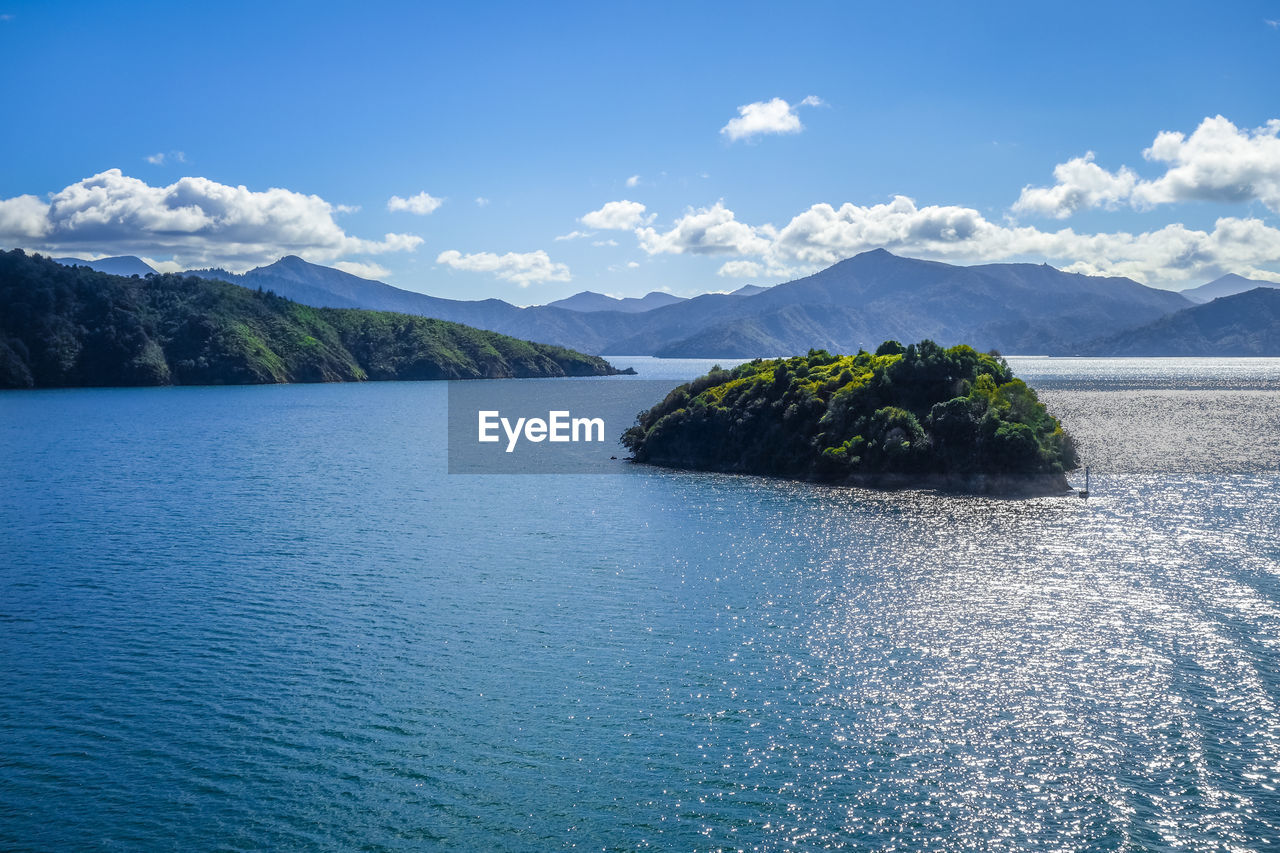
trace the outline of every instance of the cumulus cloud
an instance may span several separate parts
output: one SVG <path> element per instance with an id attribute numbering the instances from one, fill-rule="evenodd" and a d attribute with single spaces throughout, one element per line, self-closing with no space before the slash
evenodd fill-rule
<path id="1" fill-rule="evenodd" d="M 1043 188 L 1025 187 L 1013 207 L 1013 211 L 1057 218 L 1066 218 L 1080 209 L 1104 206 L 1113 208 L 1129 197 L 1138 181 L 1137 175 L 1123 166 L 1117 173 L 1111 173 L 1094 163 L 1094 152 L 1090 151 L 1086 155 L 1055 166 L 1054 175 L 1057 183 L 1053 187 Z"/>
<path id="2" fill-rule="evenodd" d="M 1246 275 L 1271 276 L 1260 268 L 1280 257 L 1280 231 L 1256 219 L 1225 217 L 1209 232 L 1174 224 L 1142 234 L 1116 233 L 1080 234 L 1069 228 L 1053 231 L 990 222 L 976 209 L 957 206 L 919 206 L 911 199 L 900 195 L 887 203 L 869 206 L 814 204 L 780 227 L 742 223 L 722 204 L 684 214 L 668 232 L 645 228 L 635 230 L 641 247 L 651 254 L 730 254 L 740 256 L 721 265 L 719 274 L 726 277 L 787 277 L 811 272 L 869 249 L 884 248 L 905 255 L 964 263 L 1025 260 L 1054 262 L 1073 272 L 1127 276 L 1146 283 L 1173 283 L 1214 276 L 1231 270 Z"/>
<path id="3" fill-rule="evenodd" d="M 1221 115 L 1204 120 L 1189 138 L 1178 132 L 1161 132 L 1143 155 L 1149 161 L 1169 164 L 1166 173 L 1153 181 L 1141 183 L 1133 192 L 1134 203 L 1146 206 L 1179 201 L 1200 200 L 1231 202 L 1258 200 L 1274 211 L 1280 211 L 1280 119 L 1272 119 L 1263 126 L 1251 131 L 1238 128 Z"/>
<path id="4" fill-rule="evenodd" d="M 752 261 L 730 261 L 723 264 L 717 271 L 717 275 L 724 277 L 744 278 L 759 277 L 764 271 L 762 265 Z"/>
<path id="5" fill-rule="evenodd" d="M 240 270 L 268 263 L 285 254 L 298 254 L 323 263 L 348 255 L 413 250 L 423 242 L 421 236 L 389 233 L 380 241 L 349 236 L 333 219 L 338 208 L 317 196 L 276 188 L 254 192 L 243 186 L 229 186 L 201 177 L 185 177 L 167 186 L 156 187 L 112 169 L 77 182 L 43 200 L 28 195 L 0 201 L 0 242 L 55 254 L 99 252 L 167 257 L 185 268 L 215 265 Z"/>
<path id="6" fill-rule="evenodd" d="M 642 249 L 651 254 L 735 254 L 746 255 L 761 254 L 768 251 L 774 234 L 769 225 L 756 228 L 736 220 L 734 212 L 725 207 L 721 201 L 711 207 L 688 211 L 669 231 L 661 232 L 651 227 L 639 228 L 635 231 Z"/>
<path id="7" fill-rule="evenodd" d="M 407 212 L 419 215 L 429 215 L 443 204 L 444 199 L 434 197 L 424 191 L 408 198 L 404 198 L 394 195 L 387 201 L 387 210 L 393 212 Z"/>
<path id="8" fill-rule="evenodd" d="M 448 250 L 439 254 L 435 262 L 460 270 L 491 273 L 499 279 L 513 282 L 524 288 L 534 282 L 567 281 L 571 279 L 569 268 L 565 264 L 552 262 L 544 250 L 525 253 L 507 253 L 502 255 L 486 252 L 464 254 L 456 250 Z"/>
<path id="9" fill-rule="evenodd" d="M 632 188 L 637 187 L 640 181 L 640 176 L 638 174 L 630 176 L 626 179 L 625 184 L 628 188 Z"/>
<path id="10" fill-rule="evenodd" d="M 376 263 L 366 262 L 339 261 L 331 265 L 335 268 L 359 277 L 372 280 L 381 280 L 390 276 L 390 270 Z"/>
<path id="11" fill-rule="evenodd" d="M 590 228 L 606 230 L 629 230 L 653 221 L 654 215 L 646 215 L 646 206 L 642 203 L 625 200 L 607 202 L 600 210 L 590 212 L 580 217 L 579 221 Z"/>
<path id="12" fill-rule="evenodd" d="M 1123 201 L 1136 208 L 1149 208 L 1163 204 L 1192 201 L 1235 203 L 1257 201 L 1280 213 L 1280 119 L 1274 119 L 1253 130 L 1240 129 L 1221 115 L 1204 119 L 1189 137 L 1180 132 L 1162 131 L 1142 154 L 1147 161 L 1165 165 L 1165 173 L 1151 180 L 1139 180 L 1134 172 L 1124 167 L 1113 173 L 1094 164 L 1092 152 L 1054 167 L 1054 187 L 1026 187 L 1013 207 L 1014 212 L 1064 218 L 1081 209 L 1116 206 Z"/>
<path id="13" fill-rule="evenodd" d="M 798 133 L 804 129 L 796 110 L 801 106 L 819 106 L 824 102 L 812 95 L 793 105 L 781 98 L 776 97 L 768 101 L 755 102 L 738 107 L 739 116 L 730 120 L 719 132 L 732 142 L 763 134 L 775 134 Z"/>
<path id="14" fill-rule="evenodd" d="M 45 237 L 53 227 L 48 216 L 49 204 L 35 195 L 21 195 L 10 199 L 0 199 L 0 238 L 9 243 L 16 243 Z"/>

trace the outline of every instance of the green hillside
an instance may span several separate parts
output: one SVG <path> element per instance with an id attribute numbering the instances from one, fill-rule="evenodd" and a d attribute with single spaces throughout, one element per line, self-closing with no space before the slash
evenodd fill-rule
<path id="1" fill-rule="evenodd" d="M 69 267 L 15 250 L 0 253 L 0 388 L 206 384 L 584 376 L 617 373 L 605 360 L 556 346 L 538 344 L 454 323 L 410 315 L 352 309 L 320 309 L 224 282 L 172 274 L 124 278 L 81 267 Z"/>

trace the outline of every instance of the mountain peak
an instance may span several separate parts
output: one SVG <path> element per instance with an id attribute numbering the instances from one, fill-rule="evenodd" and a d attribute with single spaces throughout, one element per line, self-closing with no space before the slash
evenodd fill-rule
<path id="1" fill-rule="evenodd" d="M 108 257 L 90 261 L 77 258 L 53 258 L 54 261 L 66 266 L 85 266 L 100 272 L 116 275 L 129 276 L 134 275 L 145 276 L 156 272 L 156 270 L 137 256 L 124 256 Z"/>
<path id="2" fill-rule="evenodd" d="M 305 268 L 313 265 L 296 255 L 285 255 L 275 262 L 261 269 L 280 268 Z"/>
<path id="3" fill-rule="evenodd" d="M 1182 296 L 1196 303 L 1205 303 L 1221 297 L 1233 295 L 1261 287 L 1271 288 L 1280 287 L 1277 283 L 1268 281 L 1252 280 L 1234 273 L 1228 273 L 1208 283 L 1181 291 Z"/>

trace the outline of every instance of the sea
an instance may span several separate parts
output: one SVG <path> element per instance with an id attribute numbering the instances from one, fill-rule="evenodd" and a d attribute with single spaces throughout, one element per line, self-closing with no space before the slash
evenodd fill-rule
<path id="1" fill-rule="evenodd" d="M 909 491 L 887 492 L 617 464 L 610 474 L 449 475 L 445 446 L 447 382 L 57 390 L 0 393 L 0 850 L 462 850 L 1269 851 L 1280 841 L 1280 359 L 1054 359 L 1009 360 L 1076 438 L 1090 473 L 1090 494 L 1015 500 Z M 645 379 L 678 383 L 705 372 L 711 361 L 613 358 Z"/>

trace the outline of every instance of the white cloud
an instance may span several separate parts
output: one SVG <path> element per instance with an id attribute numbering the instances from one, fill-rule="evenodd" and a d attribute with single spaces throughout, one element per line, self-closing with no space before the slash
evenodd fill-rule
<path id="1" fill-rule="evenodd" d="M 544 250 L 525 253 L 507 253 L 502 255 L 486 252 L 463 254 L 455 250 L 446 250 L 437 257 L 436 262 L 460 270 L 492 273 L 498 278 L 526 287 L 532 282 L 567 281 L 571 279 L 569 268 L 566 264 L 552 262 Z"/>
<path id="2" fill-rule="evenodd" d="M 603 240 L 593 241 L 592 245 L 596 247 L 616 247 L 619 245 L 617 241 L 613 239 L 605 239 Z"/>
<path id="3" fill-rule="evenodd" d="M 665 232 L 660 232 L 651 227 L 637 228 L 636 233 L 641 247 L 650 254 L 738 254 L 745 255 L 762 254 L 770 248 L 773 233 L 770 225 L 756 228 L 737 221 L 733 212 L 718 201 L 713 207 L 689 211 L 677 221 L 673 228 Z"/>
<path id="4" fill-rule="evenodd" d="M 1102 206 L 1111 207 L 1126 201 L 1134 207 L 1147 209 L 1157 205 L 1193 201 L 1232 203 L 1259 201 L 1274 211 L 1280 212 L 1280 119 L 1274 119 L 1251 131 L 1238 128 L 1221 115 L 1204 119 L 1190 137 L 1175 131 L 1162 131 L 1142 154 L 1149 162 L 1165 164 L 1165 174 L 1151 180 L 1139 180 L 1135 173 L 1123 167 L 1113 174 L 1094 164 L 1092 152 L 1054 168 L 1055 186 L 1046 188 L 1026 187 L 1012 209 L 1016 212 L 1064 218 L 1077 210 Z"/>
<path id="5" fill-rule="evenodd" d="M 654 215 L 645 216 L 646 206 L 642 203 L 625 200 L 607 202 L 601 209 L 584 214 L 578 221 L 591 228 L 606 230 L 629 230 L 653 221 Z"/>
<path id="6" fill-rule="evenodd" d="M 431 196 L 424 191 L 407 199 L 394 195 L 387 201 L 387 210 L 393 212 L 407 212 L 419 215 L 429 215 L 443 204 L 444 199 Z"/>
<path id="7" fill-rule="evenodd" d="M 262 192 L 225 185 L 200 177 L 185 177 L 167 186 L 156 187 L 112 169 L 77 182 L 51 195 L 47 203 L 29 195 L 0 201 L 0 244 L 22 245 L 37 251 L 59 254 L 107 251 L 111 253 L 168 257 L 186 268 L 216 265 L 238 270 L 268 263 L 285 254 L 299 254 L 323 263 L 348 255 L 414 250 L 423 240 L 412 234 L 387 234 L 380 242 L 349 236 L 334 220 L 335 206 L 318 197 L 275 187 Z"/>
<path id="8" fill-rule="evenodd" d="M 796 110 L 801 106 L 820 106 L 823 102 L 812 94 L 793 106 L 781 98 L 776 97 L 768 101 L 755 102 L 738 107 L 739 116 L 730 120 L 719 132 L 731 141 L 735 141 L 762 134 L 775 134 L 798 133 L 804 129 Z"/>
<path id="9" fill-rule="evenodd" d="M 474 200 L 477 206 L 482 208 L 487 206 L 491 203 L 489 199 L 482 196 L 478 197 Z"/>
<path id="10" fill-rule="evenodd" d="M 175 163 L 186 163 L 186 154 L 181 151 L 171 151 L 169 152 L 159 152 L 145 157 L 146 162 L 155 165 L 163 165 L 168 159 L 172 159 Z"/>
<path id="11" fill-rule="evenodd" d="M 635 269 L 640 267 L 640 263 L 633 261 L 627 262 L 627 267 L 631 269 Z"/>
<path id="12" fill-rule="evenodd" d="M 556 241 L 565 241 L 585 238 L 593 236 L 594 232 L 587 232 L 579 230 L 575 230 L 566 234 L 560 235 L 553 238 Z"/>
<path id="13" fill-rule="evenodd" d="M 1043 188 L 1024 187 L 1020 196 L 1013 206 L 1013 211 L 1057 218 L 1066 218 L 1078 210 L 1102 206 L 1113 208 L 1129 197 L 1138 181 L 1137 175 L 1123 166 L 1117 173 L 1111 173 L 1094 163 L 1094 154 L 1091 150 L 1086 155 L 1055 166 L 1053 174 L 1057 182 L 1053 187 Z"/>
<path id="14" fill-rule="evenodd" d="M 360 262 L 341 261 L 331 264 L 335 268 L 366 279 L 377 280 L 385 279 L 391 275 L 390 270 L 376 263 L 368 262 Z"/>
<path id="15" fill-rule="evenodd" d="M 625 184 L 628 188 L 633 188 L 638 186 L 640 181 L 640 176 L 637 174 L 633 175 L 626 179 Z"/>
<path id="16" fill-rule="evenodd" d="M 1146 283 L 1171 283 L 1212 277 L 1231 270 L 1243 275 L 1270 274 L 1261 269 L 1280 258 L 1280 231 L 1256 219 L 1220 218 L 1211 232 L 1174 224 L 1142 234 L 1116 233 L 1080 234 L 1068 228 L 1052 232 L 991 222 L 975 209 L 956 206 L 919 206 L 911 199 L 900 195 L 888 203 L 870 206 L 814 204 L 779 228 L 766 224 L 755 226 L 741 222 L 721 204 L 684 215 L 666 233 L 647 227 L 635 231 L 641 247 L 651 254 L 728 254 L 740 256 L 720 266 L 719 274 L 728 277 L 786 277 L 812 272 L 869 249 L 884 248 L 904 255 L 965 263 L 1021 260 L 1054 262 L 1073 272 L 1127 276 Z"/>
<path id="17" fill-rule="evenodd" d="M 1221 115 L 1204 119 L 1189 138 L 1178 132 L 1161 132 L 1143 155 L 1149 161 L 1169 164 L 1166 173 L 1156 180 L 1140 184 L 1133 193 L 1134 204 L 1142 206 L 1181 201 L 1200 200 L 1231 202 L 1258 200 L 1274 211 L 1280 211 L 1280 119 L 1273 119 L 1253 131 L 1241 130 Z"/>
<path id="18" fill-rule="evenodd" d="M 33 195 L 22 195 L 9 199 L 0 199 L 0 240 L 10 244 L 42 238 L 53 228 L 48 216 L 48 203 Z"/>
<path id="19" fill-rule="evenodd" d="M 717 271 L 717 276 L 740 278 L 760 277 L 764 270 L 761 264 L 751 261 L 730 261 L 723 264 Z"/>

